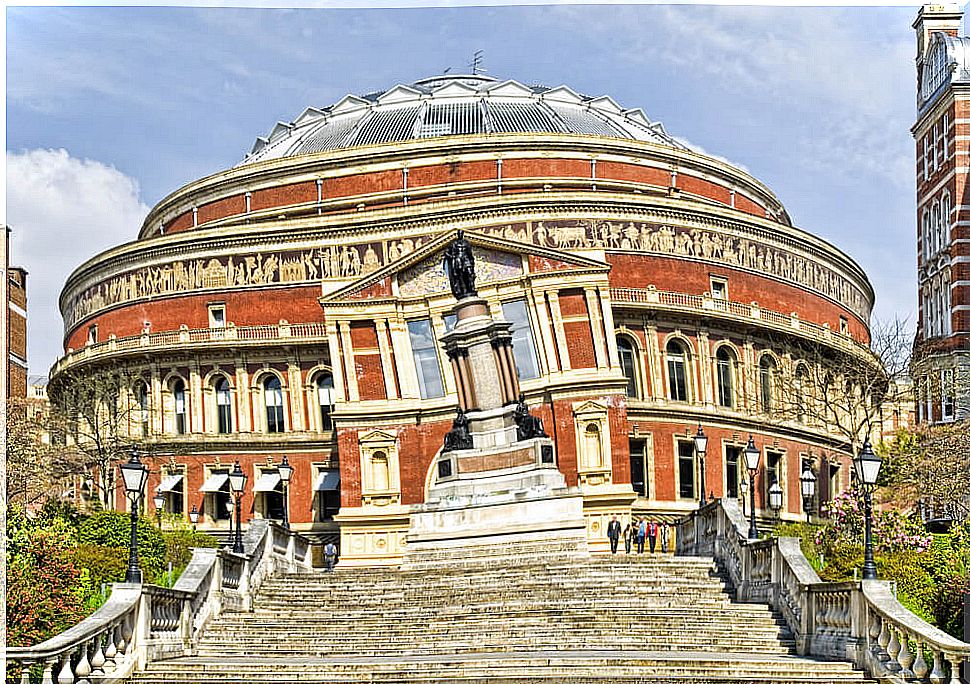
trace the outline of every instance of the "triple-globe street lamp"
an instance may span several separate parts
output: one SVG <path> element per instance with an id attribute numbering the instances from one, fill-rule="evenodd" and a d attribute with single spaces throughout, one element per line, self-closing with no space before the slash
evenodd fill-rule
<path id="1" fill-rule="evenodd" d="M 129 561 L 125 581 L 129 583 L 142 583 L 143 576 L 138 561 L 138 546 L 137 533 L 138 509 L 148 478 L 148 467 L 141 462 L 136 448 L 132 448 L 130 460 L 119 465 L 127 497 L 130 502 L 130 515 L 131 525 L 129 547 Z"/>

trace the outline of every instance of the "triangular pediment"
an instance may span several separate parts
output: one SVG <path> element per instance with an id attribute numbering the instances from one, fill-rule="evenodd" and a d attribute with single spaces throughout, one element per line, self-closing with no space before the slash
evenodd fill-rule
<path id="1" fill-rule="evenodd" d="M 575 104 L 580 104 L 584 102 L 584 98 L 564 84 L 542 94 L 542 99 L 550 101 L 574 103 Z"/>
<path id="2" fill-rule="evenodd" d="M 358 433 L 358 441 L 361 443 L 386 442 L 396 442 L 396 434 L 380 429 L 374 429 L 364 432 L 362 431 Z"/>
<path id="3" fill-rule="evenodd" d="M 478 91 L 473 87 L 457 81 L 453 81 L 431 91 L 434 98 L 453 97 L 458 97 L 475 95 Z"/>
<path id="4" fill-rule="evenodd" d="M 377 98 L 377 102 L 381 104 L 386 104 L 417 99 L 422 95 L 421 91 L 415 89 L 402 84 L 398 84 L 385 92 Z"/>
<path id="5" fill-rule="evenodd" d="M 487 87 L 487 94 L 492 97 L 529 97 L 534 95 L 532 89 L 514 80 L 509 80 Z"/>
<path id="6" fill-rule="evenodd" d="M 450 290 L 443 266 L 443 252 L 457 236 L 456 229 L 441 234 L 382 268 L 321 298 L 321 303 L 365 299 L 387 299 L 392 296 L 392 282 L 397 282 L 397 296 L 404 298 L 441 294 Z M 475 260 L 477 281 L 480 285 L 491 282 L 521 277 L 527 273 L 537 274 L 549 271 L 578 271 L 608 274 L 611 265 L 603 261 L 553 248 L 544 247 L 483 232 L 466 230 L 464 235 L 471 245 Z M 517 234 L 513 226 L 499 226 L 481 229 L 485 231 L 516 235 L 524 239 L 528 238 L 522 227 Z"/>
<path id="7" fill-rule="evenodd" d="M 608 407 L 606 404 L 593 400 L 587 400 L 573 406 L 573 413 L 578 416 L 581 415 L 595 414 L 608 413 Z"/>

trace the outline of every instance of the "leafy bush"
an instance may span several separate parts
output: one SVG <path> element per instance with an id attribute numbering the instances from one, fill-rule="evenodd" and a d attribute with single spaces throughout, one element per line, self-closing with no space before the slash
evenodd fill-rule
<path id="1" fill-rule="evenodd" d="M 178 529 L 163 533 L 166 546 L 166 551 L 164 560 L 166 564 L 171 563 L 172 567 L 180 572 L 191 560 L 193 548 L 219 548 L 219 541 L 208 534 L 190 529 Z"/>
<path id="2" fill-rule="evenodd" d="M 864 536 L 864 516 L 861 504 L 862 495 L 856 488 L 840 494 L 822 508 L 828 514 L 831 524 L 818 528 L 814 542 L 821 547 L 830 547 L 842 544 L 862 544 Z M 874 511 L 872 518 L 872 534 L 874 550 L 885 552 L 895 552 L 912 550 L 923 551 L 929 548 L 933 540 L 932 535 L 927 533 L 918 519 L 905 517 L 895 511 Z"/>
<path id="3" fill-rule="evenodd" d="M 970 634 L 963 634 L 963 602 L 970 593 L 970 576 L 964 574 L 952 576 L 938 586 L 933 612 L 934 622 L 942 629 L 956 638 L 964 640 L 970 638 Z"/>
<path id="4" fill-rule="evenodd" d="M 92 515 L 82 522 L 78 530 L 78 539 L 81 544 L 127 549 L 129 547 L 131 526 L 129 514 L 115 511 L 101 511 Z M 140 565 L 144 572 L 146 581 L 151 581 L 162 572 L 165 564 L 166 546 L 163 536 L 151 521 L 141 517 L 137 524 L 138 547 Z"/>
<path id="5" fill-rule="evenodd" d="M 71 555 L 77 566 L 86 571 L 93 591 L 100 593 L 102 584 L 107 584 L 124 581 L 128 562 L 128 550 L 114 547 L 91 544 L 81 544 L 71 551 Z"/>

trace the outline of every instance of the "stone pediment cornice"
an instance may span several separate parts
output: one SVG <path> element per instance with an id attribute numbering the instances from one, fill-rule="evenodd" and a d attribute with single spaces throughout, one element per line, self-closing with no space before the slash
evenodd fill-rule
<path id="1" fill-rule="evenodd" d="M 608 263 L 573 253 L 508 240 L 480 233 L 470 231 L 465 233 L 466 240 L 474 247 L 499 252 L 548 258 L 567 264 L 587 273 L 608 273 L 611 267 Z M 347 299 L 352 295 L 386 279 L 390 279 L 406 270 L 410 269 L 444 251 L 451 242 L 456 239 L 458 229 L 453 229 L 439 235 L 420 248 L 383 268 L 320 299 L 321 303 L 327 304 Z"/>

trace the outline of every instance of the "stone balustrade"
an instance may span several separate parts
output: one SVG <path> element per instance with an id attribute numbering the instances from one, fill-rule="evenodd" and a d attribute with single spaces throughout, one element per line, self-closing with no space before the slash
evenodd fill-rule
<path id="1" fill-rule="evenodd" d="M 308 540 L 272 521 L 254 520 L 246 534 L 246 554 L 236 554 L 224 549 L 195 549 L 192 558 L 173 588 L 127 583 L 114 584 L 109 599 L 98 611 L 70 629 L 35 646 L 6 649 L 7 662 L 22 667 L 21 684 L 30 684 L 32 670 L 40 675 L 42 684 L 86 684 L 123 680 L 152 661 L 192 654 L 200 631 L 224 609 L 251 610 L 253 597 L 266 577 L 279 572 L 309 572 L 311 564 Z"/>
<path id="2" fill-rule="evenodd" d="M 677 555 L 713 556 L 736 590 L 738 601 L 768 604 L 782 616 L 794 636 L 798 653 L 830 660 L 847 660 L 882 681 L 895 682 L 921 681 L 936 684 L 961 684 L 961 664 L 970 661 L 970 645 L 952 637 L 917 617 L 898 602 L 885 581 L 873 580 L 834 583 L 822 582 L 801 551 L 798 538 L 746 539 L 747 523 L 734 498 L 715 501 L 683 518 L 677 525 Z"/>

